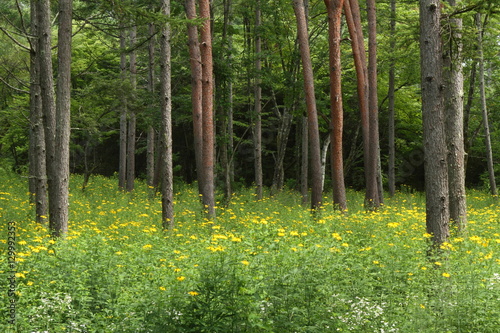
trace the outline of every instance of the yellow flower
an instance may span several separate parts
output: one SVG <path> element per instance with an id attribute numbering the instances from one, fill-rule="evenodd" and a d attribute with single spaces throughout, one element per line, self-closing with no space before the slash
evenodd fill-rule
<path id="1" fill-rule="evenodd" d="M 349 244 L 348 243 L 344 243 L 340 245 L 344 247 L 349 247 Z"/>
<path id="2" fill-rule="evenodd" d="M 249 261 L 245 260 L 244 260 L 240 262 L 244 265 L 249 265 L 250 264 Z"/>
<path id="3" fill-rule="evenodd" d="M 31 286 L 35 283 L 33 281 L 29 281 L 25 284 L 29 285 L 27 286 Z"/>
<path id="4" fill-rule="evenodd" d="M 373 261 L 373 264 L 378 265 L 379 263 L 379 261 L 375 261 L 377 260 Z"/>
<path id="5" fill-rule="evenodd" d="M 151 244 L 147 244 L 142 247 L 145 251 L 146 250 L 153 248 L 152 247 L 152 245 Z"/>
<path id="6" fill-rule="evenodd" d="M 166 291 L 166 288 L 162 286 L 160 286 L 159 289 L 163 291 Z"/>
<path id="7" fill-rule="evenodd" d="M 124 254 L 120 251 L 115 252 L 116 255 L 120 255 Z"/>
<path id="8" fill-rule="evenodd" d="M 179 276 L 176 278 L 178 281 L 182 281 L 185 280 L 185 277 L 183 276 Z"/>
<path id="9" fill-rule="evenodd" d="M 448 278 L 451 276 L 449 273 L 444 272 L 443 274 L 442 272 L 442 276 Z"/>
<path id="10" fill-rule="evenodd" d="M 25 245 L 28 243 L 24 240 L 20 241 L 17 243 L 20 245 Z"/>
<path id="11" fill-rule="evenodd" d="M 422 265 L 421 270 L 427 270 L 427 267 L 423 266 Z"/>
<path id="12" fill-rule="evenodd" d="M 435 261 L 437 262 L 434 262 L 435 265 L 440 266 L 442 265 L 442 263 Z"/>
<path id="13" fill-rule="evenodd" d="M 426 305 L 421 304 L 420 303 L 420 307 L 423 309 L 427 308 L 424 306 Z"/>
<path id="14" fill-rule="evenodd" d="M 336 233 L 332 233 L 332 237 L 339 241 L 343 240 L 342 239 L 342 238 L 339 233 L 334 232 Z"/>
<path id="15" fill-rule="evenodd" d="M 399 224 L 401 223 L 396 222 L 391 222 L 387 224 L 387 226 L 392 228 L 396 228 L 401 225 Z"/>
<path id="16" fill-rule="evenodd" d="M 199 293 L 195 291 L 189 291 L 188 294 L 192 296 L 196 296 L 200 294 Z"/>
<path id="17" fill-rule="evenodd" d="M 25 275 L 22 273 L 15 273 L 15 277 L 18 278 L 25 278 Z"/>

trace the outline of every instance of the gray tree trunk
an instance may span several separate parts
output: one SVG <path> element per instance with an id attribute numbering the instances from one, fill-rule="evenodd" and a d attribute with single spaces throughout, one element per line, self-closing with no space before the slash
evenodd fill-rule
<path id="1" fill-rule="evenodd" d="M 188 23 L 188 38 L 190 59 L 191 75 L 191 96 L 192 106 L 193 128 L 193 137 L 196 168 L 199 193 L 203 195 L 204 182 L 203 173 L 203 136 L 202 113 L 202 66 L 200 48 L 198 37 L 198 26 L 194 23 Z M 196 11 L 195 0 L 185 0 L 185 7 L 186 15 L 189 20 L 194 20 L 198 18 Z"/>
<path id="2" fill-rule="evenodd" d="M 70 130 L 71 85 L 71 52 L 72 30 L 72 0 L 59 0 L 59 7 L 58 52 L 58 70 L 56 98 L 56 116 L 55 149 L 55 160 L 50 171 L 53 186 L 49 188 L 49 226 L 53 235 L 58 236 L 67 233 L 68 229 L 69 209 L 69 152 Z"/>
<path id="3" fill-rule="evenodd" d="M 255 68 L 256 74 L 254 90 L 254 112 L 255 118 L 253 135 L 254 139 L 254 158 L 255 172 L 256 194 L 257 199 L 261 200 L 263 196 L 263 182 L 262 159 L 262 122 L 261 118 L 262 108 L 262 103 L 261 72 L 262 68 L 261 59 L 261 35 L 260 31 L 261 27 L 261 18 L 260 1 L 257 0 L 256 4 L 255 21 L 255 28 L 256 32 L 255 39 Z"/>
<path id="4" fill-rule="evenodd" d="M 119 161 L 119 167 L 118 184 L 119 188 L 123 190 L 126 188 L 127 170 L 127 101 L 125 89 L 122 89 L 120 99 L 120 120 Z M 120 78 L 123 83 L 126 79 L 126 61 L 127 63 L 125 50 L 126 48 L 126 42 L 125 31 L 124 27 L 120 27 Z"/>
<path id="5" fill-rule="evenodd" d="M 31 39 L 30 66 L 30 150 L 29 156 L 30 178 L 30 192 L 35 203 L 36 221 L 42 223 L 47 222 L 48 209 L 47 186 L 45 137 L 43 122 L 42 102 L 40 82 L 40 55 L 38 31 L 38 16 L 37 1 L 32 0 L 30 4 L 31 10 L 31 34 L 36 37 Z"/>
<path id="6" fill-rule="evenodd" d="M 447 23 L 448 28 L 443 43 L 443 78 L 445 86 L 444 92 L 445 96 L 446 132 L 448 155 L 448 172 L 450 211 L 450 220 L 457 225 L 459 230 L 464 230 L 467 218 L 464 161 L 465 155 L 464 146 L 463 95 L 464 81 L 462 63 L 462 19 L 458 17 L 451 17 Z M 447 0 L 451 7 L 456 7 L 456 1 L 454 0 Z"/>
<path id="7" fill-rule="evenodd" d="M 129 58 L 130 60 L 130 78 L 132 93 L 132 107 L 127 110 L 129 114 L 127 133 L 127 157 L 126 188 L 129 192 L 134 190 L 135 176 L 135 152 L 136 130 L 136 115 L 134 110 L 136 102 L 137 70 L 137 59 L 136 52 L 134 49 L 130 54 Z M 130 44 L 131 48 L 135 48 L 136 40 L 136 28 L 134 25 L 130 31 Z"/>
<path id="8" fill-rule="evenodd" d="M 438 245 L 446 241 L 449 236 L 449 204 L 447 158 L 444 105 L 443 96 L 442 63 L 441 36 L 440 30 L 441 6 L 440 1 L 432 0 L 420 0 L 420 40 L 422 105 L 423 127 L 424 160 L 425 174 L 426 210 L 426 222 L 427 232 L 432 235 L 433 244 Z"/>
<path id="9" fill-rule="evenodd" d="M 309 163 L 309 158 L 308 148 L 309 144 L 308 139 L 308 130 L 307 117 L 301 117 L 301 129 L 302 127 L 301 134 L 302 139 L 301 142 L 301 168 L 300 181 L 300 185 L 302 200 L 302 204 L 305 205 L 308 201 L 309 192 L 308 181 L 309 167 L 308 169 Z"/>
<path id="10" fill-rule="evenodd" d="M 149 192 L 154 193 L 154 185 L 155 163 L 155 132 L 154 128 L 152 124 L 148 125 L 147 138 L 147 184 L 151 191 Z M 154 85 L 155 77 L 155 38 L 153 37 L 155 34 L 155 27 L 152 22 L 149 26 L 149 33 L 151 37 L 148 47 L 148 90 L 152 97 L 154 96 L 155 90 L 155 83 Z M 153 110 L 154 102 L 151 105 L 151 110 Z"/>
<path id="11" fill-rule="evenodd" d="M 475 19 L 478 32 L 478 52 L 479 70 L 479 74 L 480 94 L 484 129 L 486 152 L 489 179 L 490 193 L 495 196 L 498 195 L 494 170 L 493 158 L 489 125 L 487 105 L 486 101 L 485 84 L 484 66 L 483 37 L 483 29 L 481 20 L 481 14 L 477 12 Z"/>
<path id="12" fill-rule="evenodd" d="M 168 21 L 162 25 L 160 40 L 160 76 L 161 88 L 160 92 L 161 122 L 161 133 L 162 167 L 161 187 L 162 199 L 162 223 L 163 229 L 172 229 L 174 225 L 173 179 L 172 139 L 172 134 L 171 113 L 172 109 L 171 104 L 171 47 L 170 43 L 171 33 L 170 23 Z M 170 0 L 162 0 L 162 13 L 166 18 L 170 18 Z"/>
<path id="13" fill-rule="evenodd" d="M 388 100 L 389 107 L 388 108 L 389 113 L 388 134 L 389 161 L 388 162 L 388 190 L 391 197 L 395 195 L 395 158 L 396 154 L 395 139 L 395 62 L 394 57 L 392 54 L 390 60 L 389 77 Z M 396 45 L 396 0 L 391 0 L 390 4 L 391 10 L 390 35 L 390 49 L 394 52 Z"/>

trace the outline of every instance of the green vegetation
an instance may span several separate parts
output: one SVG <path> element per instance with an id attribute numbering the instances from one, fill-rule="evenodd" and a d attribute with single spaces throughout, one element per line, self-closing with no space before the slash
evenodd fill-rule
<path id="1" fill-rule="evenodd" d="M 308 210 L 299 205 L 300 197 L 291 191 L 256 202 L 250 189 L 235 194 L 229 207 L 218 207 L 216 223 L 203 219 L 195 187 L 178 185 L 176 197 L 176 228 L 168 232 L 161 231 L 161 206 L 158 198 L 150 199 L 146 185 L 140 183 L 133 193 L 118 192 L 115 179 L 92 177 L 84 193 L 80 189 L 82 177 L 72 177 L 70 231 L 64 239 L 53 240 L 46 229 L 34 222 L 25 179 L 0 171 L 1 252 L 0 259 L 1 290 L 8 290 L 9 274 L 7 247 L 7 222 L 15 222 L 16 231 L 17 289 L 15 298 L 17 317 L 16 329 L 2 321 L 0 327 L 3 332 L 333 332 L 497 332 L 500 325 L 500 246 L 499 213 L 494 199 L 480 192 L 469 192 L 469 224 L 466 235 L 452 235 L 449 243 L 443 244 L 443 256 L 438 259 L 429 259 L 426 254 L 425 214 L 423 197 L 419 194 L 399 193 L 378 212 L 366 213 L 362 210 L 363 194 L 349 192 L 350 210 L 346 215 L 336 214 L 328 204 L 319 218 L 313 219 Z M 0 316 L 7 319 L 9 299 L 5 291 L 0 296 Z"/>

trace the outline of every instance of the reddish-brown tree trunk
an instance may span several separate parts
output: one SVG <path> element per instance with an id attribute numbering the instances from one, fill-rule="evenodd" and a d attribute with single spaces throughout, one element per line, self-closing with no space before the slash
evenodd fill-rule
<path id="1" fill-rule="evenodd" d="M 309 39 L 304 4 L 304 0 L 294 0 L 294 9 L 297 22 L 297 30 L 303 69 L 304 85 L 306 105 L 308 118 L 308 125 L 311 174 L 311 209 L 320 209 L 322 202 L 322 195 L 321 162 L 319 130 L 317 114 L 312 65 L 310 54 Z"/>
<path id="2" fill-rule="evenodd" d="M 204 20 L 201 27 L 200 38 L 201 43 L 200 47 L 201 51 L 202 71 L 202 98 L 203 152 L 202 168 L 203 182 L 202 201 L 209 218 L 215 218 L 214 157 L 214 137 L 213 104 L 213 69 L 212 48 L 211 31 L 210 8 L 210 0 L 200 0 L 199 6 L 200 14 L 200 18 Z"/>
<path id="3" fill-rule="evenodd" d="M 343 168 L 342 130 L 343 132 L 343 110 L 341 84 L 341 52 L 340 48 L 341 32 L 341 19 L 344 0 L 324 0 L 327 10 L 329 29 L 329 56 L 330 78 L 330 93 L 331 115 L 330 133 L 331 137 L 331 160 L 333 191 L 333 198 L 334 206 L 341 210 L 346 210 L 347 206 Z"/>

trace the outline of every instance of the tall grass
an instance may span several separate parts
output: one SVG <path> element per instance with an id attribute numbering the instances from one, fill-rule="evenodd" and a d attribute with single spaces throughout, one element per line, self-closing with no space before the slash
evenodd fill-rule
<path id="1" fill-rule="evenodd" d="M 79 189 L 82 179 L 76 175 L 72 179 L 69 234 L 63 239 L 52 240 L 45 226 L 36 225 L 23 178 L 3 173 L 0 177 L 1 250 L 0 261 L 1 285 L 0 318 L 9 318 L 9 301 L 16 304 L 16 325 L 0 322 L 1 332 L 331 332 L 497 332 L 500 325 L 500 243 L 499 212 L 495 201 L 485 194 L 471 191 L 469 195 L 469 225 L 466 233 L 453 235 L 444 245 L 442 257 L 430 259 L 426 256 L 429 236 L 425 232 L 424 198 L 421 194 L 399 193 L 378 212 L 368 214 L 362 210 L 363 194 L 349 192 L 350 210 L 344 215 L 335 212 L 328 203 L 320 215 L 313 219 L 308 210 L 299 205 L 300 197 L 291 190 L 257 202 L 251 190 L 236 192 L 230 206 L 217 208 L 217 221 L 208 221 L 203 217 L 195 187 L 184 185 L 178 187 L 176 197 L 176 229 L 166 232 L 161 231 L 161 209 L 159 198 L 150 199 L 145 184 L 139 184 L 133 193 L 119 193 L 114 179 L 93 177 L 84 193 Z M 16 290 L 14 298 L 8 295 L 10 271 L 7 252 L 7 222 L 16 222 Z"/>

